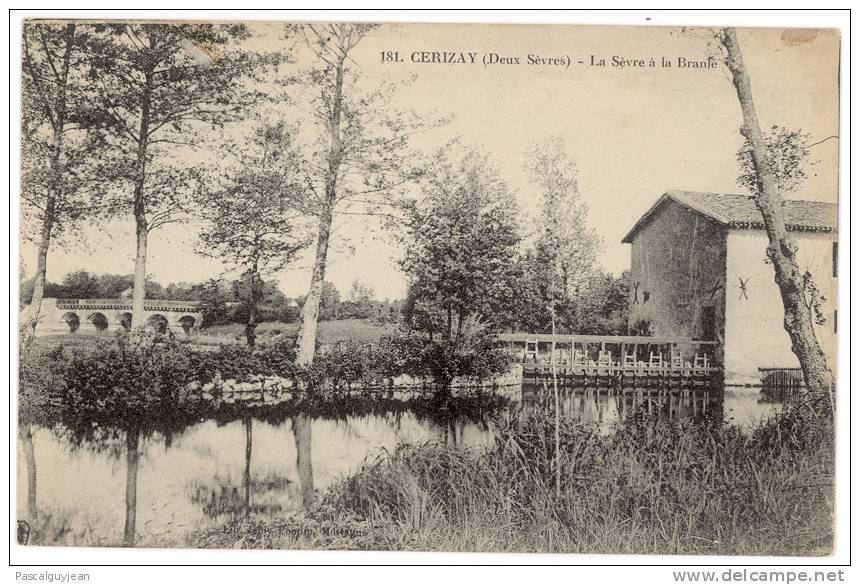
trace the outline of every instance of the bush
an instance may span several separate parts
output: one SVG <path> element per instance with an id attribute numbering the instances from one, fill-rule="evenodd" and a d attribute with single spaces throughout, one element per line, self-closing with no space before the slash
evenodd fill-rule
<path id="1" fill-rule="evenodd" d="M 382 337 L 378 343 L 343 342 L 330 347 L 319 354 L 314 362 L 315 378 L 329 382 L 337 388 L 345 384 L 363 383 L 367 385 L 375 385 L 402 375 L 432 379 L 441 386 L 448 386 L 455 377 L 471 378 L 476 381 L 486 380 L 507 371 L 512 363 L 508 353 L 489 339 L 473 345 L 467 350 L 459 349 L 448 343 L 435 341 L 419 335 Z"/>
<path id="2" fill-rule="evenodd" d="M 30 348 L 23 350 L 19 356 L 18 415 L 18 424 L 49 424 L 60 414 L 61 390 L 64 385 L 64 373 L 66 362 L 63 346 L 60 346 L 46 353 Z"/>
<path id="3" fill-rule="evenodd" d="M 74 353 L 64 367 L 64 382 L 59 391 L 64 420 L 111 424 L 121 420 L 130 426 L 146 426 L 156 422 L 166 425 L 196 416 L 192 408 L 183 401 L 182 391 L 189 380 L 188 374 L 192 369 L 192 352 L 182 345 L 158 342 L 156 338 L 146 332 L 118 336 L 113 343 L 99 345 L 90 353 Z"/>
<path id="4" fill-rule="evenodd" d="M 377 387 L 402 374 L 432 378 L 445 389 L 456 376 L 484 379 L 507 370 L 509 363 L 508 355 L 491 343 L 474 345 L 467 351 L 456 351 L 447 345 L 416 336 L 383 337 L 378 343 L 346 342 L 331 346 L 320 352 L 309 367 L 301 367 L 295 364 L 296 353 L 293 340 L 280 340 L 251 349 L 240 345 L 223 345 L 214 351 L 198 351 L 176 340 L 144 331 L 129 334 L 121 333 L 110 343 L 100 343 L 89 352 L 78 351 L 67 357 L 61 348 L 47 354 L 28 354 L 21 363 L 21 417 L 46 422 L 56 419 L 80 429 L 102 425 L 167 431 L 203 416 L 221 413 L 219 405 L 199 400 L 199 396 L 185 392 L 189 382 L 207 384 L 219 378 L 246 382 L 259 376 L 276 376 L 294 380 L 304 391 L 301 400 L 304 408 L 337 397 L 320 392 L 352 386 Z"/>

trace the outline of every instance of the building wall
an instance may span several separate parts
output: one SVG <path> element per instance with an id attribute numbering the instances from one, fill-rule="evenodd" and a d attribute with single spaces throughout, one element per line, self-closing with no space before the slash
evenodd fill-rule
<path id="1" fill-rule="evenodd" d="M 727 238 L 727 280 L 725 340 L 725 368 L 726 382 L 732 384 L 760 383 L 758 367 L 800 367 L 791 349 L 790 339 L 783 327 L 784 312 L 779 290 L 774 280 L 772 265 L 766 263 L 767 236 L 763 230 L 737 230 L 729 230 Z M 838 236 L 834 233 L 815 233 L 795 232 L 795 237 L 798 247 L 797 258 L 800 271 L 809 270 L 818 289 L 827 298 L 821 304 L 826 323 L 817 327 L 816 333 L 828 358 L 829 366 L 835 371 L 836 337 L 834 330 L 834 312 L 837 307 L 837 278 L 833 276 L 833 243 Z"/>
<path id="2" fill-rule="evenodd" d="M 640 228 L 632 242 L 631 267 L 630 315 L 628 325 L 634 329 L 639 320 L 650 322 L 653 336 L 673 336 L 703 339 L 702 314 L 705 307 L 713 307 L 715 336 L 717 341 L 722 341 L 724 317 L 725 247 L 725 229 L 719 224 L 669 199 L 655 211 L 649 222 Z M 714 356 L 720 361 L 721 355 Z"/>

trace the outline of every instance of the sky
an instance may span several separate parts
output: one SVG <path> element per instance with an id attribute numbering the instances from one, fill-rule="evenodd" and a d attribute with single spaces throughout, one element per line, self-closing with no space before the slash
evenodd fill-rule
<path id="1" fill-rule="evenodd" d="M 618 274 L 629 266 L 630 250 L 620 240 L 662 193 L 674 189 L 738 193 L 736 153 L 742 142 L 740 109 L 728 72 L 723 68 L 677 68 L 679 58 L 700 62 L 715 54 L 707 45 L 707 32 L 653 27 L 572 27 L 525 25 L 420 25 L 382 26 L 361 42 L 353 53 L 354 66 L 360 67 L 362 87 L 372 88 L 384 78 L 395 82 L 415 78 L 399 92 L 393 107 L 413 110 L 426 118 L 452 117 L 449 123 L 416 137 L 413 146 L 429 153 L 456 136 L 469 148 L 483 149 L 515 193 L 525 222 L 540 203 L 524 169 L 526 150 L 551 136 L 562 136 L 577 162 L 580 193 L 589 210 L 588 220 L 604 240 L 599 261 L 604 270 Z M 836 201 L 838 189 L 838 139 L 827 138 L 838 134 L 838 32 L 823 30 L 797 34 L 778 29 L 740 29 L 739 35 L 762 128 L 778 125 L 807 132 L 811 142 L 828 139 L 812 149 L 816 163 L 796 198 Z M 376 219 L 351 216 L 338 221 L 326 277 L 345 295 L 355 278 L 370 284 L 379 299 L 404 297 L 406 282 L 396 263 L 402 252 Z M 58 282 L 70 271 L 83 270 L 98 273 L 132 273 L 134 261 L 134 222 L 120 219 L 105 223 L 77 225 L 75 244 L 54 246 L 49 257 L 48 280 Z M 199 226 L 191 223 L 161 227 L 150 236 L 148 274 L 158 282 L 196 282 L 224 274 L 223 264 L 193 252 Z M 309 282 L 313 249 L 309 249 L 295 262 L 274 277 L 288 296 L 305 294 Z M 249 48 L 278 49 L 283 43 L 279 23 L 254 23 Z M 414 63 L 424 53 L 476 54 L 476 63 Z M 22 263 L 27 277 L 35 268 L 35 244 L 22 242 Z M 570 66 L 528 64 L 528 55 L 570 61 Z M 481 64 L 490 53 L 520 60 L 520 64 Z M 218 164 L 219 152 L 196 152 L 201 164 Z M 285 107 L 273 114 L 298 123 L 302 117 Z M 396 51 L 402 62 L 381 62 L 382 51 Z M 591 66 L 592 58 L 606 60 L 606 67 Z M 611 66 L 613 57 L 628 66 Z M 674 66 L 661 67 L 664 57 Z"/>

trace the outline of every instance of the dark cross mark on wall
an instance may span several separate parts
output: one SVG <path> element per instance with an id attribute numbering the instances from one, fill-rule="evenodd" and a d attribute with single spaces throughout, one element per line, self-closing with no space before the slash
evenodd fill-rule
<path id="1" fill-rule="evenodd" d="M 748 299 L 747 290 L 747 286 L 749 279 L 743 279 L 739 277 L 739 284 L 740 292 L 738 300 L 744 299 Z"/>
<path id="2" fill-rule="evenodd" d="M 706 291 L 706 292 L 710 293 L 710 299 L 714 299 L 717 292 L 722 289 L 722 285 L 721 280 L 717 280 L 712 286 L 711 288 Z"/>
<path id="3" fill-rule="evenodd" d="M 638 291 L 640 284 L 637 280 L 634 284 L 634 295 L 633 304 L 639 304 Z"/>

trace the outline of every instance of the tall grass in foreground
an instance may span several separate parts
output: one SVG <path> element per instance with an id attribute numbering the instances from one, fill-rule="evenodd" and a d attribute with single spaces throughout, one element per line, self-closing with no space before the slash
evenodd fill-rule
<path id="1" fill-rule="evenodd" d="M 376 534 L 371 547 L 447 551 L 518 551 L 612 553 L 796 555 L 827 555 L 832 548 L 833 480 L 833 429 L 830 419 L 803 412 L 798 407 L 746 433 L 734 427 L 706 421 L 673 422 L 641 416 L 630 417 L 608 436 L 568 420 L 560 428 L 561 496 L 556 496 L 554 418 L 549 409 L 501 422 L 495 447 L 474 451 L 447 445 L 403 445 L 369 463 L 328 492 L 319 509 L 330 520 L 339 517 L 368 524 Z M 358 544 L 341 539 L 332 546 L 350 548 Z M 303 546 L 299 541 L 273 546 Z"/>

